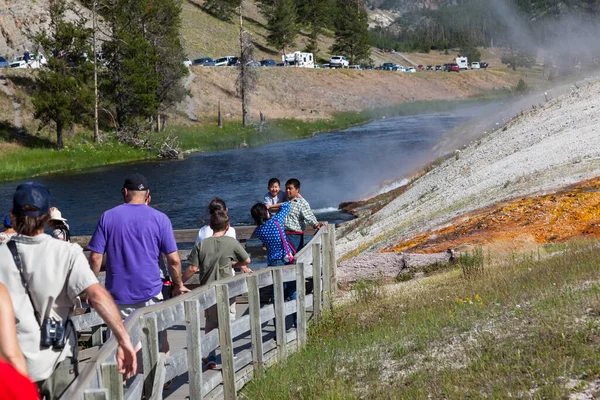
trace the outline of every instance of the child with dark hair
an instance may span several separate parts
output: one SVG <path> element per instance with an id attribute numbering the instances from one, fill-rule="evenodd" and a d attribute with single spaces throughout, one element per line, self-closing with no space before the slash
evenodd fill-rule
<path id="1" fill-rule="evenodd" d="M 212 217 L 213 214 L 217 212 L 223 212 L 226 214 L 228 213 L 228 209 L 224 200 L 215 196 L 210 202 L 208 206 L 209 215 Z M 199 231 L 198 235 L 196 239 L 196 244 L 205 239 L 213 236 L 213 230 L 209 224 L 202 227 Z M 229 227 L 225 235 L 236 239 L 235 228 Z"/>
<path id="2" fill-rule="evenodd" d="M 251 273 L 252 271 L 248 266 L 251 261 L 249 256 L 241 244 L 233 238 L 226 236 L 229 226 L 229 217 L 225 211 L 216 211 L 211 215 L 210 224 L 211 230 L 214 232 L 212 236 L 195 244 L 188 258 L 189 265 L 182 278 L 184 283 L 199 270 L 200 284 L 205 285 L 233 276 L 232 267 L 235 263 L 235 269 L 240 272 Z M 213 329 L 218 328 L 218 316 L 216 304 L 205 311 L 206 321 L 205 330 L 206 334 Z M 215 351 L 213 351 L 206 360 L 208 369 L 212 369 L 216 367 Z M 235 302 L 230 298 L 230 318 L 235 320 Z"/>
<path id="3" fill-rule="evenodd" d="M 268 183 L 268 192 L 265 194 L 263 203 L 272 214 L 276 214 L 279 210 L 282 204 L 287 201 L 287 197 L 285 193 L 280 190 L 280 182 L 278 178 L 271 178 Z"/>

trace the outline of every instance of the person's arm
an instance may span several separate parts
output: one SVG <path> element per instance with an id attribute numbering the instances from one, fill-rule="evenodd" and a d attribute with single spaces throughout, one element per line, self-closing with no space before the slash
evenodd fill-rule
<path id="1" fill-rule="evenodd" d="M 267 209 L 270 211 L 278 211 L 280 208 L 282 204 L 283 203 L 278 203 L 276 204 L 272 204 L 267 206 Z"/>
<path id="2" fill-rule="evenodd" d="M 174 251 L 166 255 L 169 274 L 171 278 L 173 285 L 173 297 L 191 291 L 185 287 L 183 283 L 186 280 L 182 280 L 181 273 L 181 262 L 178 251 Z"/>
<path id="3" fill-rule="evenodd" d="M 189 265 L 183 275 L 182 280 L 183 283 L 187 282 L 192 276 L 198 272 L 199 268 L 198 266 L 193 265 Z"/>
<path id="4" fill-rule="evenodd" d="M 25 358 L 18 344 L 16 328 L 16 321 L 10 296 L 5 286 L 0 283 L 0 358 L 3 359 L 13 366 L 22 375 L 27 376 L 27 370 Z"/>
<path id="5" fill-rule="evenodd" d="M 135 374 L 137 370 L 137 359 L 136 352 L 132 344 L 128 333 L 125 328 L 118 310 L 111 296 L 98 282 L 91 285 L 84 291 L 93 307 L 102 318 L 114 335 L 119 345 L 116 356 L 118 365 L 119 373 L 125 374 L 126 379 Z"/>
<path id="6" fill-rule="evenodd" d="M 321 228 L 321 227 L 326 225 L 326 223 L 320 222 L 317 221 L 316 217 L 310 208 L 310 206 L 306 202 L 302 205 L 301 210 L 301 214 L 305 221 L 307 223 L 314 227 L 316 229 Z"/>
<path id="7" fill-rule="evenodd" d="M 244 273 L 251 273 L 254 271 L 253 270 L 247 267 L 251 262 L 251 260 L 249 257 L 242 261 L 238 261 L 236 264 L 236 270 L 238 270 Z"/>
<path id="8" fill-rule="evenodd" d="M 240 271 L 244 273 L 249 273 L 254 272 L 250 268 L 246 267 L 251 263 L 250 257 L 242 245 L 237 242 L 234 251 L 234 256 L 237 261 L 235 267 L 236 271 Z"/>
<path id="9" fill-rule="evenodd" d="M 103 258 L 103 254 L 97 253 L 93 251 L 91 251 L 89 262 L 91 268 L 96 277 L 99 275 L 101 269 Z"/>

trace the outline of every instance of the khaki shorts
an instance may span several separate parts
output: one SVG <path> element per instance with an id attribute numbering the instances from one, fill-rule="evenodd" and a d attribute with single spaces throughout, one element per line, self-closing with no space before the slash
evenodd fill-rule
<path id="1" fill-rule="evenodd" d="M 218 314 L 217 307 L 218 306 L 214 305 L 205 310 L 205 316 L 206 320 L 205 327 L 206 332 L 218 328 Z M 229 309 L 230 313 L 230 321 L 234 321 L 236 318 L 236 304 L 234 299 L 230 299 L 230 305 Z"/>
<path id="2" fill-rule="evenodd" d="M 163 301 L 163 296 L 161 292 L 157 295 L 147 301 L 133 304 L 117 304 L 117 307 L 121 315 L 121 318 L 124 320 L 128 317 L 134 312 L 138 309 L 146 307 L 160 303 Z M 167 335 L 166 331 L 160 331 L 158 334 L 159 341 L 159 345 L 160 349 L 167 347 L 168 349 Z M 136 351 L 141 348 L 141 343 L 137 343 L 135 346 Z"/>

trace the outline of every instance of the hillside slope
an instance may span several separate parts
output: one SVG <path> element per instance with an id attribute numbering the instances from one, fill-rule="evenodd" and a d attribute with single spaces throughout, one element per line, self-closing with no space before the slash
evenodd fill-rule
<path id="1" fill-rule="evenodd" d="M 548 102 L 514 119 L 504 127 L 475 142 L 414 182 L 386 206 L 374 214 L 343 226 L 338 239 L 337 256 L 346 258 L 364 251 L 375 251 L 391 247 L 420 233 L 442 228 L 452 220 L 469 212 L 506 200 L 550 192 L 600 175 L 600 143 L 597 139 L 600 128 L 600 83 L 596 82 L 583 87 L 573 86 L 569 93 Z M 434 237 L 438 233 L 432 232 L 428 236 Z"/>

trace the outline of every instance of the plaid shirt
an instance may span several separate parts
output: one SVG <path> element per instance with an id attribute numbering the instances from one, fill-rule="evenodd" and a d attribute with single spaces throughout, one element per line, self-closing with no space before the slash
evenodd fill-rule
<path id="1" fill-rule="evenodd" d="M 311 210 L 309 203 L 303 198 L 296 198 L 289 202 L 291 206 L 284 223 L 284 230 L 288 232 L 300 232 L 304 230 L 307 223 L 314 227 L 318 222 Z"/>

